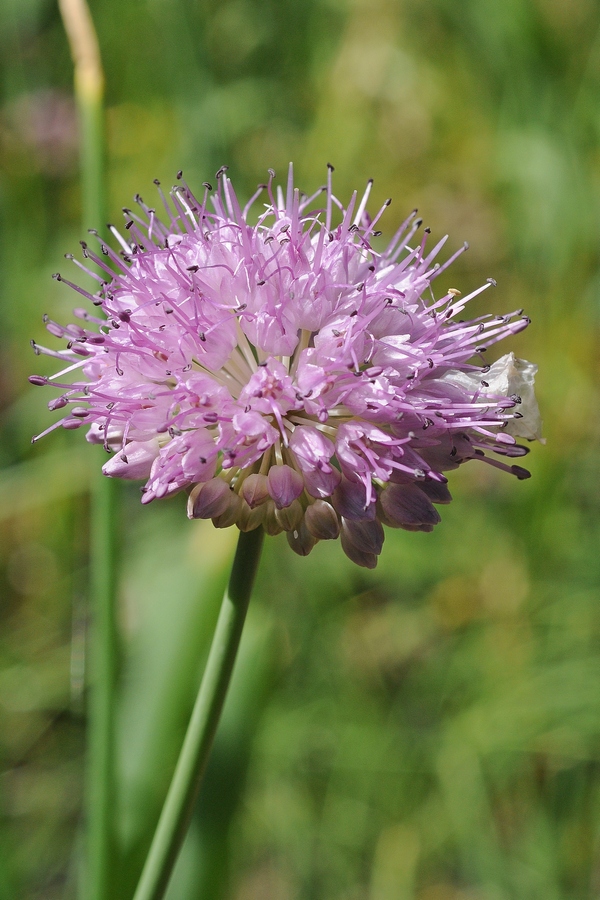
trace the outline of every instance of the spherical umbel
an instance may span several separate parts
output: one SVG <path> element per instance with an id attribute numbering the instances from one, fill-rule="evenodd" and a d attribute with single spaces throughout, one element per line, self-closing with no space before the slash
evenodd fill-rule
<path id="1" fill-rule="evenodd" d="M 61 393 L 48 404 L 67 413 L 49 429 L 88 427 L 87 438 L 113 454 L 102 470 L 107 476 L 143 480 L 143 504 L 189 488 L 188 515 L 193 518 L 211 518 L 217 527 L 264 528 L 270 535 L 286 530 L 291 548 L 305 556 L 319 540 L 340 539 L 345 553 L 359 565 L 374 567 L 385 537 L 382 525 L 429 532 L 440 519 L 434 505 L 451 501 L 443 472 L 476 458 L 524 478 L 527 470 L 489 456 L 518 457 L 528 452 L 515 439 L 540 439 L 540 420 L 532 385 L 536 367 L 510 353 L 488 366 L 484 361 L 486 347 L 527 327 L 523 312 L 459 320 L 469 300 L 493 284 L 492 280 L 464 298 L 453 288 L 435 300 L 430 285 L 465 248 L 441 264 L 435 263 L 446 238 L 427 251 L 428 229 L 419 242 L 416 210 L 405 220 L 382 252 L 371 245 L 388 200 L 372 220 L 366 210 L 371 181 L 359 202 L 356 191 L 346 207 L 333 195 L 330 168 L 327 183 L 309 198 L 294 187 L 291 165 L 285 190 L 273 188 L 274 173 L 243 209 L 223 168 L 217 175 L 217 191 L 206 184 L 203 199 L 197 199 L 182 179 L 167 198 L 160 192 L 166 213 L 163 219 L 137 195 L 137 213 L 127 209 L 124 235 L 110 226 L 120 248 L 119 254 L 99 240 L 100 256 L 82 242 L 83 255 L 104 273 L 102 278 L 74 259 L 100 283 L 95 295 L 56 275 L 97 307 L 98 311 L 74 310 L 83 323 L 63 326 L 44 317 L 48 332 L 68 343 L 59 351 L 33 344 L 35 351 L 62 359 L 65 367 L 53 376 L 30 376 L 32 384 L 57 386 Z M 254 226 L 247 223 L 249 210 L 263 192 L 268 199 Z"/>

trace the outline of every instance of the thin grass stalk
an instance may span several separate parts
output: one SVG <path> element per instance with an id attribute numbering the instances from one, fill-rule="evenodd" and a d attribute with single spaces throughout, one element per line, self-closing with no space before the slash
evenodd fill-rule
<path id="1" fill-rule="evenodd" d="M 205 669 L 177 764 L 135 895 L 133 900 L 161 900 L 165 893 L 176 861 L 185 837 L 201 785 L 233 670 L 260 556 L 264 531 L 260 528 L 250 532 L 240 534 L 228 586 L 225 592 Z"/>
<path id="2" fill-rule="evenodd" d="M 114 829 L 115 783 L 114 767 L 116 674 L 118 662 L 116 626 L 116 482 L 97 473 L 92 484 L 90 530 L 90 585 L 92 620 L 89 645 L 91 674 L 88 710 L 88 746 L 86 800 L 86 859 L 83 893 L 87 900 L 110 900 L 112 889 L 111 867 L 114 863 L 115 850 Z M 74 65 L 74 85 L 79 117 L 80 160 L 83 226 L 102 228 L 105 222 L 104 79 L 98 42 L 92 19 L 85 0 L 59 0 L 59 7 L 69 42 Z"/>

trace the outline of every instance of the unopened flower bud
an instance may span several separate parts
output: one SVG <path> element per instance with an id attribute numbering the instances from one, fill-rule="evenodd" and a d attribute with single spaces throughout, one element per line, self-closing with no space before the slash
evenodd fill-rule
<path id="1" fill-rule="evenodd" d="M 252 509 L 264 503 L 269 497 L 269 483 L 266 475 L 254 473 L 249 475 L 244 481 L 241 488 L 241 495 L 248 505 Z"/>
<path id="2" fill-rule="evenodd" d="M 376 568 L 378 556 L 374 553 L 366 552 L 357 547 L 355 543 L 350 538 L 346 529 L 342 526 L 340 535 L 342 548 L 351 561 L 360 566 L 371 569 Z"/>
<path id="3" fill-rule="evenodd" d="M 432 526 L 440 522 L 440 516 L 430 500 L 420 488 L 413 484 L 388 484 L 381 490 L 379 498 L 380 504 L 385 515 L 386 523 L 393 527 L 401 527 L 410 530 L 416 526 L 427 525 Z"/>
<path id="4" fill-rule="evenodd" d="M 348 520 L 342 517 L 342 533 L 345 534 L 347 540 L 351 541 L 359 551 L 366 553 L 371 553 L 377 556 L 381 551 L 384 540 L 384 532 L 381 523 L 376 519 L 369 521 L 360 521 Z"/>
<path id="5" fill-rule="evenodd" d="M 301 522 L 296 529 L 287 531 L 286 537 L 291 548 L 294 552 L 301 556 L 307 556 L 311 551 L 317 542 L 314 536 L 308 530 L 304 522 Z"/>
<path id="6" fill-rule="evenodd" d="M 241 511 L 243 501 L 235 491 L 229 490 L 229 503 L 227 509 L 219 515 L 212 518 L 213 524 L 219 528 L 226 528 L 236 524 Z"/>
<path id="7" fill-rule="evenodd" d="M 284 530 L 283 526 L 281 525 L 276 516 L 276 508 L 274 503 L 270 498 L 264 506 L 265 511 L 263 523 L 266 533 L 272 536 L 279 534 Z"/>
<path id="8" fill-rule="evenodd" d="M 284 508 L 275 510 L 275 517 L 285 531 L 289 531 L 296 528 L 302 520 L 304 515 L 302 506 L 298 500 L 294 500 L 291 504 Z"/>
<path id="9" fill-rule="evenodd" d="M 262 525 L 265 517 L 266 509 L 266 505 L 264 504 L 253 509 L 243 500 L 237 523 L 240 530 L 246 532 L 251 531 Z"/>
<path id="10" fill-rule="evenodd" d="M 218 517 L 229 508 L 231 490 L 227 482 L 222 479 L 217 477 L 212 479 L 203 485 L 193 501 L 190 495 L 191 507 L 191 518 L 201 518 L 205 519 Z M 188 503 L 188 516 L 190 512 L 190 508 Z"/>
<path id="11" fill-rule="evenodd" d="M 333 493 L 332 498 L 332 503 L 339 514 L 347 519 L 373 519 L 375 516 L 375 504 L 374 500 L 369 504 L 366 503 L 366 491 L 363 482 L 353 482 L 343 477 L 339 484 Z"/>
<path id="12" fill-rule="evenodd" d="M 446 483 L 433 480 L 429 480 L 419 484 L 419 489 L 426 494 L 433 503 L 440 504 L 447 504 L 451 502 L 452 497 Z"/>
<path id="13" fill-rule="evenodd" d="M 268 487 L 269 493 L 278 509 L 282 509 L 290 506 L 302 493 L 304 486 L 304 482 L 302 477 L 297 471 L 286 465 L 275 465 L 270 468 L 268 475 Z"/>
<path id="14" fill-rule="evenodd" d="M 305 520 L 306 526 L 310 533 L 316 538 L 320 540 L 335 540 L 339 535 L 340 525 L 337 513 L 332 506 L 328 502 L 318 499 L 306 509 L 305 516 Z"/>

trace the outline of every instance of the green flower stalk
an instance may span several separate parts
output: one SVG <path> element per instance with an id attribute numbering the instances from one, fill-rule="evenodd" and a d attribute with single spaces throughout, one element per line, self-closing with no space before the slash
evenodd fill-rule
<path id="1" fill-rule="evenodd" d="M 90 583 L 92 622 L 90 641 L 91 685 L 88 714 L 88 748 L 86 806 L 86 858 L 84 895 L 91 900 L 108 900 L 111 896 L 111 869 L 115 856 L 114 823 L 112 815 L 115 798 L 114 753 L 114 717 L 116 678 L 118 660 L 116 629 L 116 484 L 96 475 L 92 485 L 90 535 Z M 90 12 L 84 0 L 59 0 L 59 7 L 68 38 L 74 65 L 74 85 L 79 117 L 79 128 L 83 218 L 84 226 L 104 222 L 104 142 L 103 109 L 104 79 L 98 42 Z"/>
<path id="2" fill-rule="evenodd" d="M 163 896 L 186 833 L 203 777 L 225 699 L 235 661 L 262 547 L 263 529 L 240 534 L 228 587 L 225 593 L 205 669 L 188 728 L 173 777 L 146 862 L 133 900 L 160 900 Z"/>

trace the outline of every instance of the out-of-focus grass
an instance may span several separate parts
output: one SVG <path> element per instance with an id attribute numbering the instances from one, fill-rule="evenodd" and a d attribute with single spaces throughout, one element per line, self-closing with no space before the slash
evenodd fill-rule
<path id="1" fill-rule="evenodd" d="M 150 196 L 154 176 L 169 184 L 179 167 L 197 184 L 228 162 L 241 194 L 248 194 L 271 165 L 280 172 L 292 158 L 307 190 L 323 181 L 326 161 L 334 162 L 339 196 L 375 176 L 374 205 L 392 195 L 386 231 L 417 205 L 436 236 L 449 230 L 453 247 L 468 239 L 472 247 L 439 287 L 473 288 L 491 273 L 500 285 L 476 310 L 527 308 L 534 325 L 512 343 L 517 353 L 540 362 L 539 391 L 548 443 L 530 456 L 533 479 L 522 484 L 472 463 L 450 480 L 455 498 L 433 535 L 389 534 L 379 568 L 371 574 L 352 567 L 337 546 L 319 545 L 308 559 L 293 558 L 284 540 L 269 539 L 239 667 L 203 796 L 169 894 L 170 899 L 295 900 L 587 900 L 600 894 L 600 459 L 598 455 L 598 330 L 600 206 L 600 12 L 593 0 L 371 0 L 227 0 L 223 2 L 98 0 L 93 6 L 107 68 L 110 216 L 115 221 L 136 190 Z M 68 321 L 75 298 L 49 278 L 81 235 L 69 58 L 56 10 L 49 0 L 3 0 L 0 11 L 3 89 L 0 117 L 1 307 L 0 608 L 0 899 L 72 897 L 76 880 L 84 719 L 88 452 L 79 435 L 55 433 L 33 449 L 28 439 L 50 421 L 42 393 L 25 384 L 28 372 L 50 369 L 27 352 L 30 337 L 42 337 L 41 313 Z M 119 741 L 120 899 L 130 895 L 181 738 L 225 574 L 232 537 L 186 521 L 181 497 L 142 510 L 135 487 L 126 494 L 121 623 L 124 653 Z"/>

